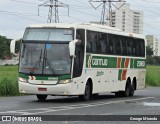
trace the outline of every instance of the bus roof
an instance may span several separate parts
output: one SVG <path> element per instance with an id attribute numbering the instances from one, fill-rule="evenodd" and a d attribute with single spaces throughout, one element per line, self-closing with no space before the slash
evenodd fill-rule
<path id="1" fill-rule="evenodd" d="M 130 33 L 124 32 L 119 29 L 112 27 L 110 27 L 106 25 L 95 24 L 89 23 L 84 23 L 80 24 L 74 23 L 47 23 L 45 24 L 40 24 L 30 25 L 26 28 L 77 28 L 90 30 L 100 32 L 102 32 L 114 34 L 126 36 L 140 38 L 145 39 L 144 35 L 140 34 Z"/>

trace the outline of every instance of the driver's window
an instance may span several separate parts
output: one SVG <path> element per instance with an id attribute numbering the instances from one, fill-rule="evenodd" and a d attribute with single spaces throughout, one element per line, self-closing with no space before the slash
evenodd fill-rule
<path id="1" fill-rule="evenodd" d="M 74 68 L 73 71 L 74 69 L 73 73 L 73 77 L 77 77 L 81 76 L 83 66 L 84 56 L 85 41 L 85 30 L 83 29 L 77 29 L 76 35 L 76 39 L 82 40 L 81 41 L 81 42 L 76 44 L 75 52 L 75 56 L 76 56 L 74 60 Z"/>

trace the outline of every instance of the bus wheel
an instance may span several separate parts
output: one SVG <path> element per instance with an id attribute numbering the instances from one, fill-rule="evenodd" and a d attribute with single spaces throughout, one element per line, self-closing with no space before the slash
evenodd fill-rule
<path id="1" fill-rule="evenodd" d="M 133 83 L 130 89 L 129 96 L 134 96 L 135 88 L 135 83 Z"/>
<path id="2" fill-rule="evenodd" d="M 87 80 L 86 88 L 85 86 L 85 91 L 84 95 L 81 95 L 80 94 L 79 99 L 85 101 L 90 100 L 92 94 L 91 91 L 92 93 L 91 89 L 91 85 Z"/>
<path id="3" fill-rule="evenodd" d="M 115 92 L 115 96 L 118 97 L 122 96 L 121 95 L 121 93 L 119 92 Z"/>
<path id="4" fill-rule="evenodd" d="M 46 100 L 47 96 L 48 95 L 36 95 L 38 100 L 42 102 L 44 102 Z"/>
<path id="5" fill-rule="evenodd" d="M 130 96 L 131 86 L 131 82 L 130 84 L 129 80 L 127 80 L 126 85 L 125 91 L 123 93 L 124 95 L 122 96 L 126 97 Z"/>
<path id="6" fill-rule="evenodd" d="M 97 94 L 92 94 L 92 98 L 93 96 L 94 98 L 99 96 L 99 93 L 95 93 Z"/>

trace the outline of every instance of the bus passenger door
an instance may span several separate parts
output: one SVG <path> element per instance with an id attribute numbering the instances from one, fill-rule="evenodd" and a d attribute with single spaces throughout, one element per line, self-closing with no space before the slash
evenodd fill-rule
<path id="1" fill-rule="evenodd" d="M 77 29 L 76 35 L 76 39 L 78 39 L 82 41 L 78 43 L 77 42 L 75 49 L 74 65 L 73 66 L 73 78 L 74 78 L 76 83 L 73 84 L 73 88 L 74 92 L 76 92 L 78 94 L 81 92 L 84 84 L 83 82 L 82 84 L 83 80 L 82 73 L 84 60 L 84 56 L 85 40 L 85 30 L 83 29 Z"/>
<path id="2" fill-rule="evenodd" d="M 84 51 L 85 41 L 84 43 L 85 39 L 85 30 L 81 29 L 77 29 L 76 39 L 82 40 L 81 41 L 81 42 L 76 44 L 75 53 L 74 63 L 73 72 L 73 78 L 78 77 L 80 77 L 82 73 L 84 58 Z"/>

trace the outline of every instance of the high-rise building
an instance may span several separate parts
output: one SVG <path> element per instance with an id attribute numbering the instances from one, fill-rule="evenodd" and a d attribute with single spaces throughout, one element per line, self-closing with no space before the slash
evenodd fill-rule
<path id="1" fill-rule="evenodd" d="M 153 51 L 154 40 L 155 42 L 155 37 L 152 35 L 146 35 L 147 46 L 149 46 Z"/>
<path id="2" fill-rule="evenodd" d="M 118 3 L 117 2 L 116 7 L 120 9 L 116 9 L 112 11 L 112 26 L 120 29 L 125 32 L 137 33 L 138 34 L 143 34 L 143 12 L 141 11 L 135 10 L 131 10 L 130 8 L 130 4 L 126 3 L 124 5 L 123 1 L 122 3 Z"/>
<path id="3" fill-rule="evenodd" d="M 160 40 L 152 35 L 146 35 L 147 45 L 148 46 L 152 49 L 153 53 L 153 56 L 160 56 Z"/>

